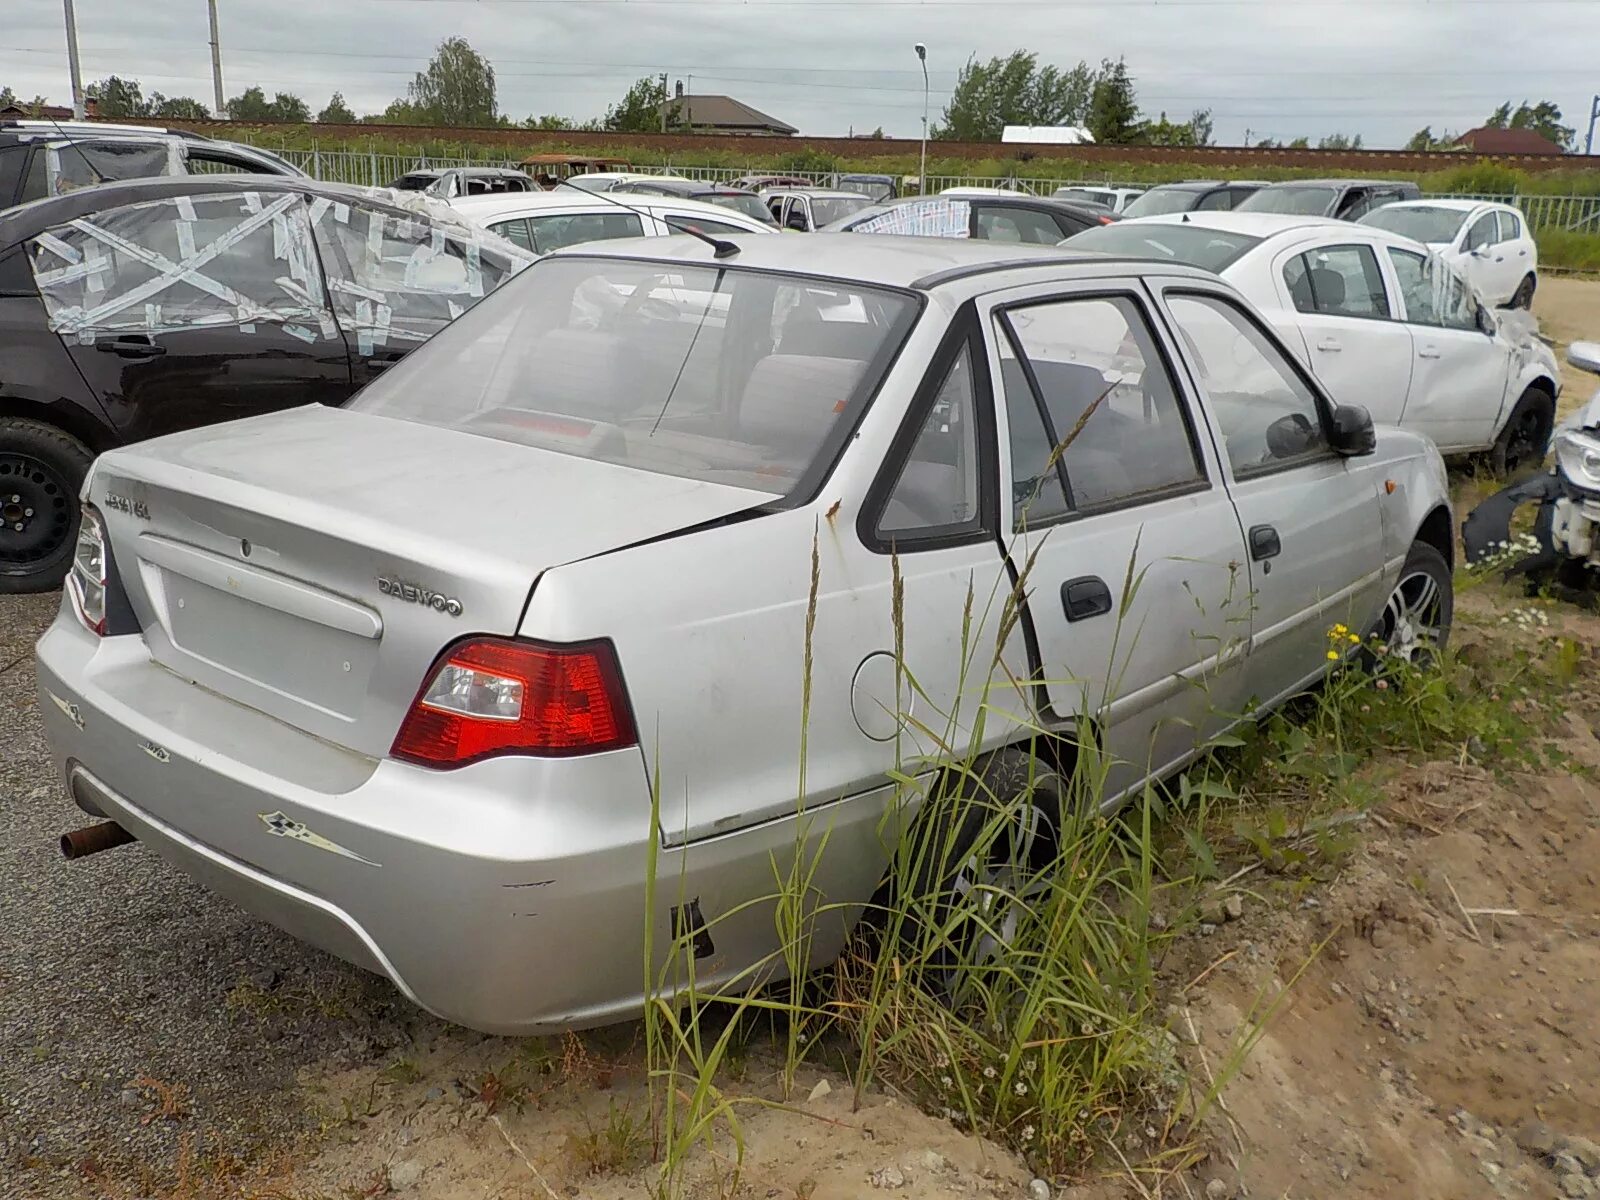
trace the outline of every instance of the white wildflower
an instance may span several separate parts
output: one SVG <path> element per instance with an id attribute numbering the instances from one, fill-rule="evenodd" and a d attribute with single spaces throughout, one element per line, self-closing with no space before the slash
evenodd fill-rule
<path id="1" fill-rule="evenodd" d="M 1020 1133 L 1021 1140 L 1025 1142 L 1030 1142 L 1034 1139 L 1036 1131 L 1032 1124 L 1024 1125 Z"/>

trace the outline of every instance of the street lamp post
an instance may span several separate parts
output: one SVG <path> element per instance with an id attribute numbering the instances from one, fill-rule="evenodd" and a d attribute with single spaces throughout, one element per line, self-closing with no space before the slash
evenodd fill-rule
<path id="1" fill-rule="evenodd" d="M 921 64 L 924 77 L 924 105 L 922 119 L 922 131 L 918 185 L 919 193 L 925 195 L 927 190 L 926 175 L 926 161 L 928 130 L 929 86 L 927 63 L 927 46 L 920 42 L 915 44 L 914 48 Z"/>

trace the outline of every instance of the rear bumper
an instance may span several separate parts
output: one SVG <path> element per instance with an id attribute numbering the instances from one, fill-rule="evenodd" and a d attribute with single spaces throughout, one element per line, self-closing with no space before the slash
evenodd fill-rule
<path id="1" fill-rule="evenodd" d="M 496 759 L 448 773 L 348 753 L 180 678 L 152 662 L 139 636 L 95 639 L 64 611 L 38 645 L 40 712 L 61 776 L 81 805 L 117 821 L 186 873 L 270 923 L 362 967 L 385 974 L 411 1001 L 448 1020 L 492 1033 L 536 1034 L 610 1023 L 636 1015 L 644 1005 L 648 855 L 654 835 L 645 772 L 637 749 L 567 760 Z M 712 927 L 713 954 L 695 965 L 702 986 L 723 986 L 776 949 L 771 907 L 755 904 L 718 923 L 717 916 L 773 891 L 774 858 L 783 864 L 803 841 L 829 835 L 827 863 L 814 881 L 832 899 L 866 898 L 887 858 L 875 830 L 888 795 L 871 793 L 831 806 L 803 830 L 789 818 L 659 854 L 657 900 L 648 932 L 653 962 L 662 963 L 672 943 L 672 907 L 693 898 Z M 814 938 L 812 962 L 836 955 L 849 923 L 842 912 L 822 922 Z"/>

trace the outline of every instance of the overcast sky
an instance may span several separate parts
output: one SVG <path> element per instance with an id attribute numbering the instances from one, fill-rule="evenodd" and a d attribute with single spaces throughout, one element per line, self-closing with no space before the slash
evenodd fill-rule
<path id="1" fill-rule="evenodd" d="M 922 77 L 911 45 L 927 43 L 935 122 L 963 61 L 1025 48 L 1058 65 L 1125 55 L 1146 114 L 1185 119 L 1194 108 L 1212 108 L 1219 142 L 1360 132 L 1372 146 L 1398 146 L 1423 125 L 1458 131 L 1478 125 L 1502 100 L 1554 99 L 1583 138 L 1593 89 L 1600 89 L 1600 0 L 327 0 L 323 3 L 219 0 L 225 91 L 231 97 L 252 84 L 298 93 L 316 110 L 338 89 L 358 113 L 378 111 L 399 95 L 442 38 L 459 33 L 495 64 L 501 109 L 513 118 L 552 112 L 584 118 L 599 115 L 639 76 L 666 70 L 697 93 L 726 93 L 818 136 L 883 128 L 892 135 L 917 136 L 922 110 Z M 146 90 L 211 100 L 206 0 L 77 0 L 77 18 L 85 84 L 113 73 L 139 79 Z M 0 85 L 70 103 L 62 0 L 0 0 Z"/>

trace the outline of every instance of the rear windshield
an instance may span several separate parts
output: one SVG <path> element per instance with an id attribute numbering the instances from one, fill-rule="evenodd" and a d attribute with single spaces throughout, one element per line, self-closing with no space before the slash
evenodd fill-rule
<path id="1" fill-rule="evenodd" d="M 1237 210 L 1311 216 L 1319 216 L 1330 212 L 1339 191 L 1332 187 L 1306 186 L 1263 187 L 1237 205 Z"/>
<path id="2" fill-rule="evenodd" d="M 1073 249 L 1193 265 L 1219 273 L 1260 242 L 1259 237 L 1204 228 L 1199 225 L 1123 223 L 1091 227 L 1067 240 L 1064 245 Z"/>
<path id="3" fill-rule="evenodd" d="M 696 197 L 718 206 L 734 210 L 768 225 L 776 223 L 762 200 L 753 194 L 714 193 Z"/>
<path id="4" fill-rule="evenodd" d="M 1124 215 L 1129 218 L 1159 215 L 1191 211 L 1197 206 L 1204 193 L 1190 189 L 1164 188 L 1157 187 L 1146 192 L 1131 202 L 1125 210 Z"/>
<path id="5" fill-rule="evenodd" d="M 915 319 L 917 303 L 905 294 L 778 273 L 559 255 L 542 261 L 441 332 L 349 402 L 353 410 L 435 425 L 643 470 L 787 495 L 867 403 Z"/>
<path id="6" fill-rule="evenodd" d="M 1391 206 L 1382 207 L 1363 217 L 1360 223 L 1371 225 L 1426 243 L 1452 243 L 1470 213 L 1457 209 L 1427 206 Z"/>

